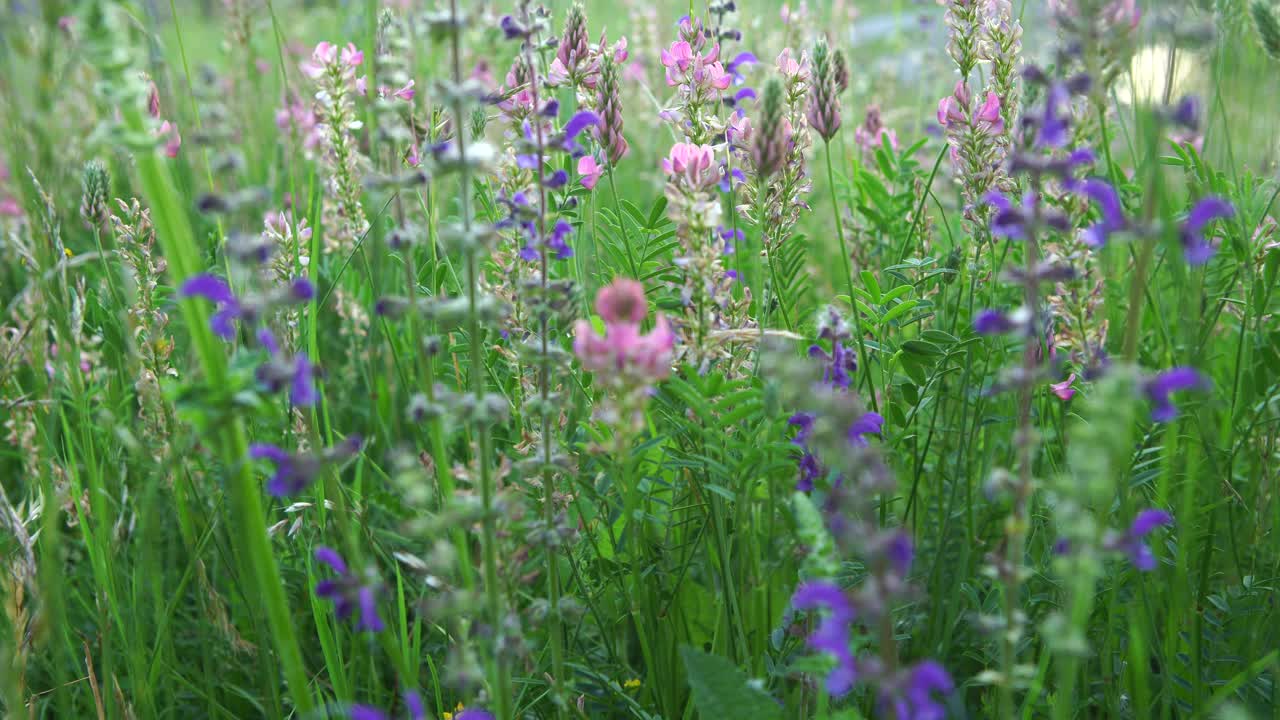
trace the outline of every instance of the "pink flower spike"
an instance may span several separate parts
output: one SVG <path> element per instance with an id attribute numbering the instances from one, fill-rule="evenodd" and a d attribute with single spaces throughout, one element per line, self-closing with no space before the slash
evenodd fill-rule
<path id="1" fill-rule="evenodd" d="M 348 43 L 341 53 L 341 57 L 342 63 L 350 67 L 356 67 L 362 64 L 364 57 L 363 52 L 358 50 L 353 43 Z"/>
<path id="2" fill-rule="evenodd" d="M 582 176 L 581 181 L 582 186 L 589 190 L 594 188 L 605 170 L 592 155 L 586 155 L 578 160 L 577 167 L 578 174 Z"/>
<path id="3" fill-rule="evenodd" d="M 1065 402 L 1071 400 L 1076 392 L 1072 385 L 1076 378 L 1076 374 L 1072 372 L 1067 379 L 1059 383 L 1050 384 L 1051 391 L 1061 400 Z"/>

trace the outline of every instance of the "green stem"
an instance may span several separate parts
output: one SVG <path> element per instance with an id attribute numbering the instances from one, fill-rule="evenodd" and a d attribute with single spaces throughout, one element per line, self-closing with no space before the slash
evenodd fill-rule
<path id="1" fill-rule="evenodd" d="M 878 404 L 868 364 L 861 316 L 857 305 L 852 273 L 851 258 L 844 232 L 837 190 L 835 185 L 830 140 L 824 141 L 826 165 L 829 189 L 831 193 L 833 213 L 840 245 L 844 271 L 857 341 L 859 366 L 866 381 L 868 395 L 873 411 L 879 412 Z"/>

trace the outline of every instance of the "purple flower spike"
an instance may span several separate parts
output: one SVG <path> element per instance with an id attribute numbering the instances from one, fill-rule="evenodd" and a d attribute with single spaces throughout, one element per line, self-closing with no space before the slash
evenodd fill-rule
<path id="1" fill-rule="evenodd" d="M 558 189 L 563 187 L 567 184 L 569 177 L 567 172 L 563 169 L 559 169 L 549 177 L 545 178 L 543 183 L 546 188 L 553 189 Z"/>
<path id="2" fill-rule="evenodd" d="M 1143 537 L 1158 527 L 1171 525 L 1173 520 L 1170 514 L 1162 510 L 1153 508 L 1141 511 L 1135 519 L 1130 529 L 1130 535 L 1136 537 Z"/>
<path id="3" fill-rule="evenodd" d="M 485 710 L 479 709 L 466 709 L 454 716 L 454 720 L 495 720 L 495 716 Z"/>
<path id="4" fill-rule="evenodd" d="M 1070 91 L 1066 85 L 1058 83 L 1050 87 L 1046 97 L 1043 117 L 1041 121 L 1037 141 L 1037 146 L 1055 148 L 1062 147 L 1068 142 L 1068 129 L 1067 118 L 1064 114 L 1063 108 L 1070 100 Z"/>
<path id="5" fill-rule="evenodd" d="M 914 556 L 914 548 L 911 536 L 906 532 L 901 530 L 894 533 L 887 544 L 885 552 L 893 568 L 900 576 L 905 577 L 909 572 Z"/>
<path id="6" fill-rule="evenodd" d="M 864 447 L 868 444 L 865 435 L 879 435 L 882 431 L 884 420 L 882 416 L 874 412 L 866 412 L 848 428 L 847 435 L 850 444 L 856 447 Z"/>
<path id="7" fill-rule="evenodd" d="M 1193 265 L 1203 265 L 1211 258 L 1215 251 L 1214 247 L 1206 241 L 1203 235 L 1204 228 L 1214 220 L 1230 218 L 1235 214 L 1234 207 L 1225 199 L 1215 196 L 1207 196 L 1199 201 L 1192 209 L 1180 230 L 1180 237 L 1186 261 Z"/>
<path id="8" fill-rule="evenodd" d="M 850 624 L 854 618 L 854 611 L 845 593 L 837 586 L 829 582 L 818 581 L 802 584 L 792 597 L 792 605 L 798 610 L 827 609 L 829 613 L 808 638 L 807 643 L 810 648 L 832 654 L 838 663 L 825 680 L 827 689 L 833 697 L 840 697 L 848 693 L 852 688 L 857 676 L 853 655 L 849 648 L 850 640 Z"/>
<path id="9" fill-rule="evenodd" d="M 1014 239 L 1023 239 L 1026 235 L 1026 226 L 1028 214 L 1025 210 L 1026 204 L 1035 201 L 1028 193 L 1023 206 L 1016 206 L 1004 195 L 998 192 L 991 192 L 984 196 L 983 201 L 995 208 L 996 211 L 991 220 L 990 227 L 993 236 Z"/>
<path id="10" fill-rule="evenodd" d="M 380 709 L 371 706 L 358 704 L 351 706 L 349 713 L 350 720 L 390 720 L 390 716 L 385 712 Z"/>
<path id="11" fill-rule="evenodd" d="M 590 126 L 595 126 L 599 124 L 600 120 L 599 116 L 595 113 L 590 111 L 580 111 L 573 116 L 565 126 L 563 130 L 566 140 L 570 140 L 576 137 L 581 131 Z"/>
<path id="12" fill-rule="evenodd" d="M 256 336 L 258 341 L 268 352 L 273 357 L 279 355 L 280 351 L 279 345 L 273 333 L 267 327 L 263 327 L 258 330 Z"/>
<path id="13" fill-rule="evenodd" d="M 911 669 L 904 682 L 895 684 L 888 692 L 882 692 L 881 703 L 886 709 L 891 708 L 896 720 L 943 720 L 945 716 L 945 708 L 934 698 L 935 694 L 947 695 L 954 690 L 954 684 L 948 672 L 939 664 L 933 661 L 924 661 Z"/>
<path id="14" fill-rule="evenodd" d="M 1143 390 L 1153 405 L 1152 418 L 1154 422 L 1169 422 L 1177 417 L 1177 409 L 1173 404 L 1171 398 L 1172 393 L 1183 390 L 1204 388 L 1209 385 L 1208 380 L 1192 367 L 1177 367 L 1164 372 L 1144 382 Z"/>
<path id="15" fill-rule="evenodd" d="M 362 578 L 351 571 L 344 559 L 333 549 L 321 546 L 314 551 L 317 561 L 328 565 L 339 577 L 319 581 L 315 588 L 316 596 L 328 599 L 334 603 L 336 616 L 343 620 L 358 612 L 357 629 L 370 632 L 380 632 L 386 628 L 385 624 L 377 613 L 376 600 L 378 586 L 370 574 Z"/>

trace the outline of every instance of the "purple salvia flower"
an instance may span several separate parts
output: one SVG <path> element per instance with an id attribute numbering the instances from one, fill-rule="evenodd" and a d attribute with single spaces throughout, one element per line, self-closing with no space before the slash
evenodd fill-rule
<path id="1" fill-rule="evenodd" d="M 1208 380 L 1192 367 L 1176 367 L 1155 376 L 1144 383 L 1143 390 L 1153 405 L 1152 418 L 1154 422 L 1169 422 L 1177 417 L 1177 408 L 1172 404 L 1171 393 L 1183 390 L 1204 388 L 1208 386 Z"/>
<path id="2" fill-rule="evenodd" d="M 387 626 L 378 614 L 376 599 L 378 586 L 372 577 L 361 578 L 352 573 L 343 558 L 333 549 L 321 546 L 315 550 L 315 560 L 328 565 L 339 577 L 320 581 L 315 588 L 316 595 L 330 600 L 335 604 L 335 613 L 340 619 L 344 619 L 358 612 L 357 629 L 370 632 L 381 632 Z"/>
<path id="3" fill-rule="evenodd" d="M 1058 148 L 1065 146 L 1068 140 L 1068 118 L 1064 106 L 1070 102 L 1070 90 L 1067 85 L 1060 83 L 1055 83 L 1050 86 L 1046 95 L 1044 109 L 1039 121 L 1039 129 L 1036 142 L 1039 147 Z"/>
<path id="4" fill-rule="evenodd" d="M 186 280 L 179 289 L 179 295 L 186 298 L 202 297 L 217 304 L 217 310 L 210 318 L 210 328 L 214 333 L 227 340 L 234 338 L 235 332 L 233 321 L 242 315 L 242 308 L 225 281 L 211 274 L 200 274 Z"/>
<path id="5" fill-rule="evenodd" d="M 1214 220 L 1230 218 L 1235 214 L 1234 207 L 1225 199 L 1215 196 L 1207 196 L 1196 203 L 1180 230 L 1180 237 L 1186 260 L 1191 265 L 1201 265 L 1207 262 L 1215 252 L 1214 247 L 1205 240 L 1203 233 L 1205 227 Z"/>
<path id="6" fill-rule="evenodd" d="M 1114 187 L 1105 181 L 1097 178 L 1089 178 L 1080 183 L 1079 188 L 1082 193 L 1099 206 L 1102 220 L 1085 230 L 1084 239 L 1087 244 L 1096 248 L 1104 245 L 1112 233 L 1123 231 L 1128 227 L 1119 196 Z"/>
<path id="7" fill-rule="evenodd" d="M 326 463 L 342 461 L 356 454 L 364 443 L 359 435 L 351 435 L 341 443 L 318 453 L 307 452 L 294 454 L 275 445 L 264 443 L 255 443 L 249 447 L 249 460 L 266 460 L 274 466 L 275 470 L 267 485 L 268 493 L 276 497 L 283 497 L 297 494 L 313 483 Z"/>
<path id="8" fill-rule="evenodd" d="M 480 709 L 469 708 L 462 711 L 454 716 L 454 720 L 495 720 L 495 716 L 487 711 Z"/>
<path id="9" fill-rule="evenodd" d="M 935 694 L 947 695 L 954 690 L 954 683 L 948 672 L 939 663 L 932 661 L 924 661 L 909 670 L 903 681 L 896 683 L 886 692 L 882 690 L 881 705 L 885 711 L 892 711 L 895 720 L 943 720 L 946 714 L 943 706 L 934 698 Z"/>
<path id="10" fill-rule="evenodd" d="M 850 625 L 854 618 L 853 608 L 843 590 L 834 584 L 824 581 L 813 581 L 801 585 L 793 594 L 792 605 L 799 610 L 827 609 L 828 613 L 807 640 L 807 645 L 812 649 L 834 655 L 837 665 L 829 674 L 826 680 L 827 691 L 833 696 L 839 697 L 848 693 L 852 688 L 857 676 L 853 655 L 850 649 Z"/>
<path id="11" fill-rule="evenodd" d="M 892 534 L 886 545 L 885 554 L 894 570 L 902 577 L 906 577 L 910 570 L 914 557 L 914 545 L 911 537 L 907 532 L 900 530 Z"/>
<path id="12" fill-rule="evenodd" d="M 847 432 L 847 437 L 850 444 L 856 447 L 864 447 L 868 444 L 865 435 L 878 435 L 882 432 L 884 421 L 882 416 L 874 412 L 866 412 L 850 426 Z"/>
<path id="13" fill-rule="evenodd" d="M 1158 509 L 1147 509 L 1138 513 L 1129 529 L 1123 534 L 1110 540 L 1107 544 L 1108 549 L 1121 551 L 1128 555 L 1134 566 L 1142 572 L 1148 572 L 1155 569 L 1157 563 L 1154 554 L 1143 539 L 1158 527 L 1172 525 L 1173 519 L 1169 513 Z"/>
<path id="14" fill-rule="evenodd" d="M 1008 314 L 999 310 L 987 309 L 979 312 L 974 321 L 974 329 L 978 334 L 985 335 L 1002 334 L 1012 332 L 1018 326 Z"/>

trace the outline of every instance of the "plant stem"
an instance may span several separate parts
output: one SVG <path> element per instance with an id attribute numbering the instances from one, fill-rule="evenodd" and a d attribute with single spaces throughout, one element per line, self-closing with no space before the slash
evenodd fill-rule
<path id="1" fill-rule="evenodd" d="M 841 250 L 842 260 L 858 347 L 858 361 L 867 385 L 867 391 L 873 411 L 879 412 L 878 403 L 867 360 L 863 327 L 855 296 L 850 254 L 844 232 L 837 190 L 834 179 L 832 153 L 829 140 L 824 140 L 826 165 L 829 189 L 831 193 L 833 213 Z"/>

